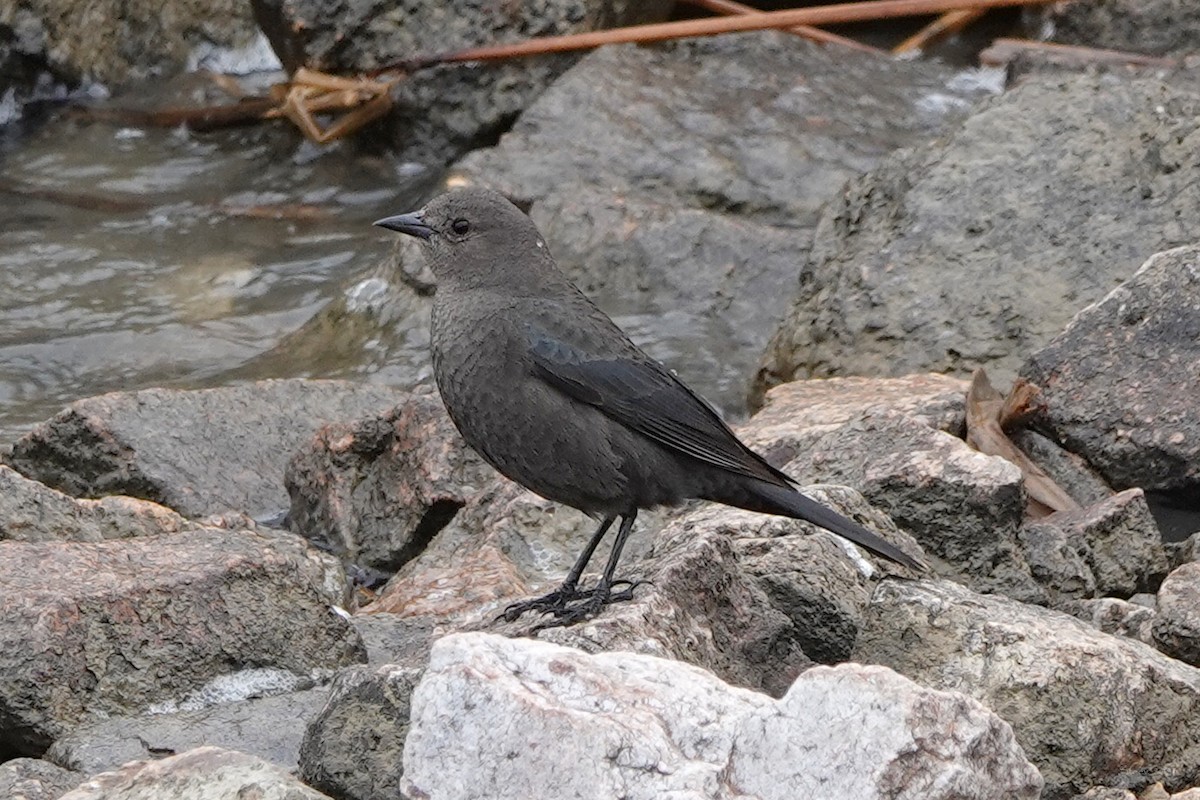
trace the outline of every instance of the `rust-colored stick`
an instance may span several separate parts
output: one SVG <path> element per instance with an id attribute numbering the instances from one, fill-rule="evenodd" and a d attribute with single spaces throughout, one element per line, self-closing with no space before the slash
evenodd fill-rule
<path id="1" fill-rule="evenodd" d="M 810 40 L 823 44 L 834 44 L 865 52 L 880 54 L 885 52 L 871 46 L 809 25 L 798 25 L 785 29 L 789 32 Z M 688 0 L 691 4 L 720 14 L 729 15 L 753 14 L 766 13 L 761 10 L 733 0 Z"/>
<path id="2" fill-rule="evenodd" d="M 892 54 L 900 54 L 923 50 L 945 37 L 958 32 L 985 14 L 987 9 L 971 8 L 961 8 L 943 14 L 910 37 L 906 39 L 892 49 Z"/>
<path id="3" fill-rule="evenodd" d="M 793 27 L 797 25 L 823 25 L 942 13 L 964 7 L 980 9 L 1043 4 L 1050 0 L 971 0 L 964 5 L 964 0 L 872 0 L 754 14 L 652 24 L 560 36 L 537 38 L 511 44 L 487 46 L 405 60 L 375 70 L 372 74 L 398 69 L 411 70 L 443 63 L 497 60 L 586 49 L 617 43 L 645 43 L 734 32 Z"/>

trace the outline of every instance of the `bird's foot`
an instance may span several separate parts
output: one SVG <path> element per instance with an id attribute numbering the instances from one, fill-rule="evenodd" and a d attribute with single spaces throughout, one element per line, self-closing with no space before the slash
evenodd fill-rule
<path id="1" fill-rule="evenodd" d="M 560 613 L 571 603 L 591 595 L 591 591 L 583 592 L 573 585 L 565 585 L 545 595 L 509 605 L 497 618 L 509 622 L 513 622 L 529 611 L 535 611 L 542 614 L 552 614 L 556 616 Z"/>
<path id="2" fill-rule="evenodd" d="M 592 589 L 581 590 L 573 586 L 564 586 L 546 595 L 510 605 L 498 618 L 511 623 L 529 611 L 536 611 L 544 615 L 551 615 L 553 619 L 539 625 L 534 630 L 540 630 L 552 627 L 571 625 L 594 617 L 603 607 L 612 603 L 632 600 L 633 591 L 642 581 L 617 580 L 607 585 L 602 582 Z M 622 587 L 618 592 L 613 590 Z"/>

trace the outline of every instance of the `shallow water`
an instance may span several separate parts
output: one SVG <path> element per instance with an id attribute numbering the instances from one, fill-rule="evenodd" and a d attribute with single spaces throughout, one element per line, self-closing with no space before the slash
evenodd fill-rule
<path id="1" fill-rule="evenodd" d="M 423 317 L 390 332 L 385 353 L 371 352 L 372 342 L 351 350 L 305 337 L 299 346 L 287 338 L 369 273 L 389 254 L 395 235 L 369 225 L 381 216 L 414 207 L 430 192 L 438 177 L 363 143 L 319 147 L 308 143 L 282 122 L 211 133 L 133 127 L 96 121 L 59 109 L 39 124 L 5 129 L 0 164 L 0 444 L 12 441 L 74 400 L 110 391 L 160 386 L 203 387 L 267 377 L 334 377 L 366 380 L 408 388 L 428 379 L 427 336 Z M 635 339 L 728 413 L 742 413 L 746 376 L 731 366 L 730 351 L 745 346 L 715 321 L 656 309 L 652 298 L 595 297 Z M 170 90 L 186 100 L 192 76 Z M 131 105 L 128 95 L 112 104 Z"/>
<path id="2" fill-rule="evenodd" d="M 354 275 L 370 269 L 390 247 L 388 234 L 369 227 L 372 220 L 415 204 L 433 176 L 419 176 L 384 153 L 346 144 L 320 148 L 307 143 L 281 123 L 206 134 L 99 123 L 61 112 L 43 124 L 6 138 L 0 175 L 0 442 L 10 441 L 72 400 L 108 391 L 153 386 L 203 386 L 221 382 L 219 376 L 267 350 L 324 306 Z"/>

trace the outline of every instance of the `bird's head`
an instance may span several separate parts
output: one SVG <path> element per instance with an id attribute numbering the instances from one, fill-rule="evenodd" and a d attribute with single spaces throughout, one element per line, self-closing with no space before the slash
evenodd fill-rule
<path id="1" fill-rule="evenodd" d="M 453 190 L 436 197 L 420 210 L 377 220 L 374 225 L 423 239 L 430 266 L 438 280 L 455 280 L 475 285 L 497 281 L 520 279 L 519 275 L 506 274 L 513 264 L 536 263 L 546 258 L 546 246 L 532 221 L 510 201 L 495 191 L 475 187 Z"/>

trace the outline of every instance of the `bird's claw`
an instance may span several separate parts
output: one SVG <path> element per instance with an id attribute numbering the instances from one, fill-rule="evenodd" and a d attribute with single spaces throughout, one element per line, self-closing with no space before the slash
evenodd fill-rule
<path id="1" fill-rule="evenodd" d="M 543 596 L 509 605 L 497 618 L 509 622 L 513 622 L 529 611 L 536 611 L 542 614 L 552 614 L 556 616 L 564 610 L 569 603 L 591 596 L 592 591 L 582 592 L 573 586 L 568 587 L 563 586 Z"/>
<path id="2" fill-rule="evenodd" d="M 644 581 L 617 580 L 607 585 L 601 583 L 592 589 L 580 590 L 575 587 L 561 587 L 546 595 L 510 605 L 496 618 L 512 623 L 529 611 L 536 611 L 544 615 L 552 615 L 553 619 L 538 625 L 534 630 L 571 625 L 596 616 L 604 606 L 617 602 L 632 600 L 634 589 Z M 612 591 L 617 587 L 625 587 L 618 591 Z"/>

